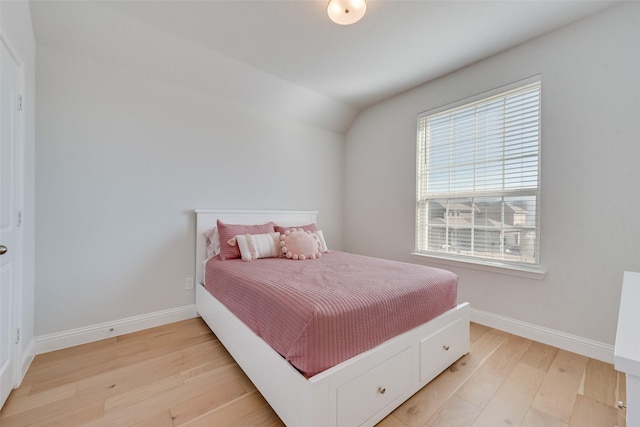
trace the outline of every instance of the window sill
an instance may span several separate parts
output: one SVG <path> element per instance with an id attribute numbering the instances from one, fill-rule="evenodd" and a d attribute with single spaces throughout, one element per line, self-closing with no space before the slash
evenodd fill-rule
<path id="1" fill-rule="evenodd" d="M 544 278 L 546 271 L 540 267 L 534 267 L 520 266 L 508 264 L 503 264 L 499 262 L 490 263 L 458 258 L 439 256 L 434 254 L 412 253 L 414 256 L 432 259 L 434 262 L 450 266 L 455 266 L 503 274 L 511 275 L 533 279 L 541 280 Z"/>

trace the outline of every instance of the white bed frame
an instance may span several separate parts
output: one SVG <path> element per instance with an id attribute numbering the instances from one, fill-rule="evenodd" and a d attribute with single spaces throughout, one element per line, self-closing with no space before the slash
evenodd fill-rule
<path id="1" fill-rule="evenodd" d="M 469 349 L 469 304 L 463 303 L 436 318 L 337 365 L 310 378 L 304 376 L 230 312 L 202 286 L 204 274 L 203 262 L 206 254 L 204 232 L 217 224 L 217 219 L 234 224 L 256 224 L 272 221 L 285 226 L 301 225 L 316 222 L 318 212 L 306 211 L 229 211 L 198 209 L 196 213 L 196 310 L 204 320 L 286 425 L 293 427 L 373 426 L 466 353 Z"/>

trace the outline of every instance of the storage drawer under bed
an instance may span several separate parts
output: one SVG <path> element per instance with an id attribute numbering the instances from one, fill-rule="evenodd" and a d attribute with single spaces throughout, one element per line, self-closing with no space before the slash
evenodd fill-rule
<path id="1" fill-rule="evenodd" d="M 374 415 L 408 391 L 411 386 L 412 374 L 411 357 L 412 353 L 411 348 L 407 348 L 337 389 L 337 426 L 353 427 L 361 425 Z"/>
<path id="2" fill-rule="evenodd" d="M 464 355 L 468 351 L 469 341 L 469 323 L 463 319 L 460 319 L 420 341 L 420 382 L 428 382 L 452 364 L 452 354 Z"/>

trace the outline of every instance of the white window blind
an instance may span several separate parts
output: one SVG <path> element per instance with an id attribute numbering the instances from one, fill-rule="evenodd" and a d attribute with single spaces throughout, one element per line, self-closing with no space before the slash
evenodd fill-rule
<path id="1" fill-rule="evenodd" d="M 417 159 L 417 195 L 416 252 L 457 259 L 468 258 L 490 264 L 518 264 L 528 266 L 539 265 L 540 125 L 541 84 L 538 80 L 442 111 L 421 113 L 418 118 Z"/>

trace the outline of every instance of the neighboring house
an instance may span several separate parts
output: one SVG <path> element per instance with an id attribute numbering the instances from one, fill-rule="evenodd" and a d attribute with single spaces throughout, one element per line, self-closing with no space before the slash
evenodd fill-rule
<path id="1" fill-rule="evenodd" d="M 431 200 L 430 204 L 429 231 L 430 250 L 443 251 L 450 253 L 469 254 L 481 254 L 488 257 L 513 260 L 532 261 L 535 256 L 534 252 L 535 228 L 527 224 L 533 223 L 531 216 L 535 215 L 535 210 L 529 213 L 526 209 L 509 202 L 495 201 L 480 202 L 464 201 L 452 202 Z"/>

